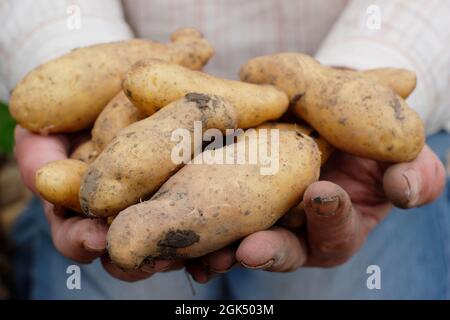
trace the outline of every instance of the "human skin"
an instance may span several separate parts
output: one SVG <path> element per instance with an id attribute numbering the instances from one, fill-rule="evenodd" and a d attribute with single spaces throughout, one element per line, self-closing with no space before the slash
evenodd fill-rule
<path id="1" fill-rule="evenodd" d="M 104 220 L 83 218 L 78 216 L 68 216 L 62 208 L 57 208 L 44 201 L 45 212 L 51 228 L 51 235 L 56 249 L 63 255 L 81 263 L 88 263 L 100 257 L 105 270 L 115 277 L 127 281 L 135 281 L 147 278 L 157 272 L 185 267 L 199 283 L 206 283 L 214 274 L 228 271 L 235 265 L 253 269 L 262 269 L 276 272 L 291 271 L 303 266 L 331 267 L 344 263 L 361 247 L 370 232 L 388 213 L 391 207 L 412 208 L 432 202 L 442 192 L 445 182 L 445 170 L 439 159 L 426 145 L 416 159 L 410 162 L 392 165 L 356 157 L 337 150 L 324 167 L 320 180 L 310 185 L 305 192 L 303 198 L 307 226 L 306 231 L 295 231 L 276 226 L 268 230 L 257 232 L 246 237 L 236 246 L 230 246 L 200 258 L 185 262 L 178 260 L 172 261 L 160 260 L 142 270 L 132 271 L 123 271 L 111 264 L 106 255 L 106 234 L 108 227 Z M 15 132 L 15 155 L 19 165 L 23 180 L 30 190 L 34 191 L 34 179 L 36 171 L 47 162 L 67 158 L 71 143 L 67 136 L 59 135 L 42 136 L 34 134 L 18 126 Z"/>

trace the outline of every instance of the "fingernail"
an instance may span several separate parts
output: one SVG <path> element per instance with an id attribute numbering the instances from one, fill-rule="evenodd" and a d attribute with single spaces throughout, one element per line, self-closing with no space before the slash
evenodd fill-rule
<path id="1" fill-rule="evenodd" d="M 275 260 L 273 258 L 260 265 L 253 266 L 249 265 L 242 260 L 241 259 L 240 264 L 246 268 L 251 269 L 265 269 L 269 268 L 274 264 Z"/>
<path id="2" fill-rule="evenodd" d="M 197 272 L 193 275 L 194 280 L 199 283 L 203 284 L 207 282 L 208 280 L 208 272 L 206 270 L 202 270 Z"/>
<path id="3" fill-rule="evenodd" d="M 336 195 L 332 196 L 319 196 L 311 199 L 311 206 L 316 213 L 321 216 L 327 217 L 328 216 L 333 216 L 336 212 L 339 206 L 339 197 Z"/>
<path id="4" fill-rule="evenodd" d="M 53 204 L 50 203 L 44 200 L 43 199 L 42 203 L 44 211 L 48 213 L 52 213 L 53 211 L 53 206 L 54 208 Z"/>
<path id="5" fill-rule="evenodd" d="M 149 273 L 162 272 L 167 270 L 171 267 L 174 262 L 175 261 L 154 261 L 151 263 L 145 264 L 141 266 L 141 270 L 147 273 Z"/>
<path id="6" fill-rule="evenodd" d="M 408 206 L 416 206 L 419 200 L 420 190 L 421 185 L 420 176 L 415 169 L 407 169 L 403 174 L 403 176 L 406 181 L 407 187 L 405 193 L 406 191 L 406 197 L 408 200 Z"/>
<path id="7" fill-rule="evenodd" d="M 218 274 L 213 272 L 214 271 L 209 270 L 207 273 L 207 278 L 206 282 L 208 282 Z"/>
<path id="8" fill-rule="evenodd" d="M 100 253 L 105 251 L 107 249 L 103 246 L 96 246 L 92 244 L 89 245 L 84 242 L 83 243 L 84 249 L 90 252 L 95 253 Z"/>

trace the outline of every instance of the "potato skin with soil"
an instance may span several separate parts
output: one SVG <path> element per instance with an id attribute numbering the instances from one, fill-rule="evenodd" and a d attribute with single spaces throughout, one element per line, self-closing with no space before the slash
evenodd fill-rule
<path id="1" fill-rule="evenodd" d="M 137 108 L 150 115 L 161 108 L 191 92 L 213 94 L 224 97 L 234 105 L 239 115 L 239 128 L 245 128 L 254 127 L 266 121 L 278 119 L 287 109 L 289 102 L 285 93 L 275 87 L 267 85 L 258 85 L 218 78 L 199 71 L 190 70 L 185 67 L 154 59 L 149 59 L 135 64 L 126 75 L 123 84 L 124 91 Z"/>
<path id="2" fill-rule="evenodd" d="M 122 91 L 114 97 L 105 107 L 96 120 L 91 133 L 92 137 L 93 148 L 99 153 L 104 150 L 111 140 L 117 135 L 119 131 L 133 123 L 143 119 L 148 116 L 142 112 L 133 105 Z"/>
<path id="3" fill-rule="evenodd" d="M 308 56 L 296 53 L 282 53 L 269 56 L 265 56 L 252 59 L 241 68 L 240 76 L 243 81 L 261 84 L 271 84 L 280 88 L 288 94 L 294 112 L 312 126 L 334 147 L 355 155 L 381 161 L 394 162 L 405 162 L 415 159 L 423 147 L 425 142 L 424 125 L 417 113 L 406 105 L 403 99 L 396 94 L 393 90 L 368 77 L 357 72 L 350 72 L 321 66 L 317 61 Z"/>
<path id="4" fill-rule="evenodd" d="M 174 102 L 147 118 L 130 125 L 122 130 L 118 134 L 91 165 L 85 176 L 80 189 L 80 198 L 83 212 L 89 217 L 105 217 L 114 215 L 131 205 L 146 199 L 184 164 L 174 164 L 171 158 L 172 149 L 180 142 L 172 139 L 172 134 L 175 130 L 184 128 L 192 132 L 194 128 L 194 121 L 200 121 L 204 129 L 215 128 L 223 131 L 237 127 L 238 116 L 233 105 L 218 96 L 190 93 L 181 99 Z M 192 154 L 195 148 L 191 147 Z"/>
<path id="5" fill-rule="evenodd" d="M 416 87 L 417 78 L 415 72 L 409 70 L 398 68 L 379 68 L 375 69 L 370 69 L 361 71 L 362 74 L 382 84 L 393 89 L 399 96 L 405 99 L 413 92 Z"/>
<path id="6" fill-rule="evenodd" d="M 15 120 L 22 126 L 32 131 L 44 134 L 60 132 L 74 132 L 91 126 L 98 115 L 105 106 L 120 90 L 123 77 L 130 67 L 139 60 L 146 58 L 158 58 L 173 63 L 178 63 L 193 69 L 201 69 L 214 52 L 211 46 L 198 31 L 191 29 L 182 29 L 172 34 L 172 42 L 167 45 L 147 40 L 136 39 L 96 45 L 80 48 L 42 65 L 32 71 L 22 79 L 13 91 L 10 102 L 10 111 Z"/>
<path id="7" fill-rule="evenodd" d="M 260 164 L 188 164 L 166 182 L 150 200 L 132 206 L 122 211 L 112 223 L 107 235 L 107 248 L 112 261 L 119 266 L 126 269 L 138 268 L 156 258 L 195 258 L 217 250 L 251 233 L 269 228 L 288 210 L 299 202 L 306 187 L 319 178 L 320 158 L 316 143 L 309 137 L 298 132 L 281 130 L 279 134 L 279 171 L 272 175 L 260 175 Z M 228 150 L 234 145 L 223 147 Z M 241 143 L 246 139 L 241 139 L 236 143 Z"/>
<path id="8" fill-rule="evenodd" d="M 88 165 L 80 160 L 72 159 L 63 159 L 46 164 L 36 172 L 35 185 L 37 192 L 46 200 L 53 204 L 62 206 L 73 210 L 79 213 L 82 213 L 80 206 L 79 197 L 78 195 L 82 178 L 86 171 L 87 171 Z"/>

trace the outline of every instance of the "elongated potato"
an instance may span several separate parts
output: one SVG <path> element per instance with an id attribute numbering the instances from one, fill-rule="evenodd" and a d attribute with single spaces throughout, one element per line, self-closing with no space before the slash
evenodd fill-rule
<path id="1" fill-rule="evenodd" d="M 120 213 L 112 223 L 107 235 L 107 247 L 112 261 L 122 268 L 131 269 L 137 268 L 157 258 L 195 258 L 219 249 L 249 234 L 269 228 L 290 208 L 299 202 L 306 187 L 318 179 L 320 167 L 319 153 L 315 142 L 309 137 L 299 132 L 280 130 L 279 135 L 279 170 L 270 175 L 261 175 L 262 160 L 252 164 L 188 164 L 164 184 L 151 200 L 131 206 Z M 248 131 L 235 145 L 252 141 L 258 144 L 258 135 L 250 135 Z M 206 151 L 200 156 L 208 158 L 213 156 L 211 151 Z M 226 153 L 236 146 L 232 144 L 224 147 Z M 237 152 L 233 161 L 237 162 Z M 268 148 L 272 145 L 269 138 Z"/>
<path id="2" fill-rule="evenodd" d="M 98 154 L 98 152 L 95 148 L 92 140 L 87 140 L 74 149 L 70 155 L 69 158 L 79 160 L 84 162 L 88 164 L 95 160 Z"/>
<path id="3" fill-rule="evenodd" d="M 82 183 L 80 190 L 80 199 L 83 211 L 88 216 L 104 217 L 114 215 L 129 206 L 147 198 L 154 192 L 173 174 L 184 164 L 173 161 L 172 151 L 180 142 L 171 138 L 174 131 L 183 129 L 190 135 L 186 138 L 191 149 L 189 153 L 182 156 L 188 162 L 194 152 L 192 132 L 194 131 L 194 122 L 198 121 L 203 130 L 210 128 L 216 128 L 223 132 L 227 129 L 237 128 L 238 118 L 235 108 L 221 97 L 209 95 L 190 93 L 183 98 L 172 103 L 146 119 L 137 122 L 120 131 L 107 147 L 91 165 Z"/>
<path id="4" fill-rule="evenodd" d="M 240 75 L 241 79 L 252 83 L 265 84 L 273 84 L 285 91 L 289 96 L 294 112 L 313 127 L 330 143 L 337 148 L 355 155 L 382 161 L 395 162 L 403 162 L 413 160 L 423 148 L 425 139 L 423 123 L 416 112 L 407 106 L 403 99 L 398 96 L 393 90 L 366 76 L 358 73 L 338 70 L 322 66 L 315 60 L 308 56 L 296 53 L 282 53 L 276 55 L 260 57 L 251 60 L 241 68 Z"/>
<path id="5" fill-rule="evenodd" d="M 101 152 L 113 138 L 117 135 L 119 131 L 133 123 L 143 119 L 148 116 L 135 107 L 122 91 L 110 101 L 100 114 L 96 120 L 91 133 L 92 137 L 93 148 L 99 152 Z"/>
<path id="6" fill-rule="evenodd" d="M 259 128 L 274 129 L 294 131 L 299 131 L 302 133 L 312 137 L 316 143 L 320 152 L 321 158 L 321 165 L 323 165 L 329 158 L 335 149 L 324 139 L 320 136 L 318 134 L 316 130 L 308 125 L 304 124 L 291 123 L 273 122 L 267 122 L 257 127 Z"/>
<path id="7" fill-rule="evenodd" d="M 277 221 L 276 225 L 282 226 L 288 228 L 298 228 L 306 224 L 306 215 L 304 209 L 304 204 L 302 200 L 298 205 L 292 208 L 284 215 Z"/>
<path id="8" fill-rule="evenodd" d="M 352 69 L 337 67 L 339 68 L 334 67 L 333 69 L 337 69 L 345 72 L 352 73 L 356 73 L 363 76 L 373 80 L 385 86 L 391 88 L 395 92 L 401 97 L 405 99 L 413 92 L 416 86 L 416 76 L 415 72 L 406 69 L 389 67 L 387 68 L 380 68 L 370 69 L 358 71 Z"/>
<path id="9" fill-rule="evenodd" d="M 375 69 L 372 69 L 361 71 L 361 73 L 386 86 L 391 88 L 401 97 L 405 99 L 413 92 L 416 86 L 416 74 L 412 71 L 404 69 L 398 68 L 379 68 Z"/>
<path id="10" fill-rule="evenodd" d="M 161 108 L 191 92 L 219 95 L 231 102 L 239 113 L 239 128 L 250 128 L 269 120 L 278 119 L 288 109 L 288 99 L 282 91 L 272 86 L 264 86 L 217 78 L 207 74 L 155 59 L 151 59 L 135 64 L 127 74 L 123 83 L 124 91 L 137 108 L 150 115 Z"/>
<path id="11" fill-rule="evenodd" d="M 105 106 L 120 90 L 122 79 L 127 70 L 136 62 L 145 58 L 158 58 L 174 63 L 178 63 L 194 69 L 200 69 L 214 53 L 211 46 L 198 31 L 191 29 L 185 29 L 175 32 L 172 36 L 172 42 L 166 45 L 148 40 L 131 40 L 95 45 L 78 49 L 40 66 L 31 72 L 19 82 L 12 94 L 10 102 L 10 112 L 17 122 L 27 129 L 44 134 L 55 132 L 71 132 L 80 130 L 92 125 L 98 115 Z"/>
<path id="12" fill-rule="evenodd" d="M 35 179 L 35 187 L 39 194 L 46 200 L 53 204 L 62 206 L 73 210 L 80 213 L 82 212 L 80 207 L 79 196 L 78 196 L 82 178 L 88 167 L 87 163 L 74 159 L 65 159 L 48 163 L 37 171 Z"/>

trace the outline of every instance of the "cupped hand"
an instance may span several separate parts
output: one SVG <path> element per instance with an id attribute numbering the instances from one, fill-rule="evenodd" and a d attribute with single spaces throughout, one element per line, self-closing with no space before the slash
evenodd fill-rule
<path id="1" fill-rule="evenodd" d="M 101 257 L 103 267 L 114 277 L 127 281 L 135 281 L 145 279 L 157 272 L 167 270 L 172 267 L 179 267 L 179 261 L 157 261 L 153 264 L 145 266 L 142 270 L 130 271 L 125 271 L 112 264 L 106 253 L 106 235 L 109 225 L 102 219 L 91 219 L 72 214 L 67 209 L 54 206 L 43 199 L 43 207 L 50 226 L 52 239 L 55 247 L 62 255 L 79 263 L 90 263 L 95 259 Z M 71 145 L 76 144 L 79 137 L 73 136 L 55 135 L 43 136 L 32 133 L 18 125 L 15 130 L 15 154 L 24 183 L 32 191 L 36 193 L 34 180 L 36 171 L 48 162 L 59 160 L 67 158 Z"/>
<path id="2" fill-rule="evenodd" d="M 188 265 L 188 270 L 198 282 L 205 283 L 216 273 L 225 272 L 237 264 L 247 268 L 281 272 L 291 271 L 303 266 L 333 267 L 344 263 L 355 254 L 363 244 L 369 234 L 388 213 L 392 205 L 402 208 L 411 208 L 430 203 L 438 197 L 445 185 L 445 171 L 440 159 L 426 146 L 413 162 L 394 164 L 389 164 L 361 158 L 337 150 L 324 167 L 319 181 L 309 186 L 303 196 L 303 209 L 306 219 L 306 227 L 295 230 L 275 226 L 268 230 L 257 232 L 244 238 L 237 247 L 228 247 L 208 255 Z"/>

